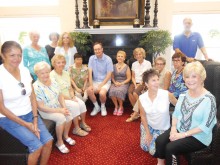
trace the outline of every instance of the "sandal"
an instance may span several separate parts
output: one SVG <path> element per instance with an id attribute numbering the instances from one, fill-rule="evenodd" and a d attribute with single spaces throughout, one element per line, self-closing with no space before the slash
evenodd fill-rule
<path id="1" fill-rule="evenodd" d="M 59 147 L 56 143 L 56 146 L 60 152 L 64 154 L 69 153 L 69 149 L 63 144 L 60 146 Z"/>
<path id="2" fill-rule="evenodd" d="M 81 122 L 80 126 L 84 131 L 89 132 L 91 131 L 91 127 L 89 126 L 85 123 L 84 124 L 82 123 Z"/>
<path id="3" fill-rule="evenodd" d="M 85 131 L 80 128 L 76 129 L 73 129 L 72 133 L 75 135 L 83 137 L 88 135 L 88 132 Z"/>
<path id="4" fill-rule="evenodd" d="M 76 141 L 69 137 L 66 139 L 65 140 L 68 144 L 72 146 L 76 144 Z"/>
<path id="5" fill-rule="evenodd" d="M 117 113 L 117 116 L 121 116 L 122 115 L 124 110 L 122 109 L 124 108 L 120 109 L 119 109 Z"/>
<path id="6" fill-rule="evenodd" d="M 140 116 L 135 116 L 137 117 L 131 117 L 126 120 L 126 122 L 132 122 L 138 119 Z"/>
<path id="7" fill-rule="evenodd" d="M 118 111 L 115 107 L 113 114 L 113 115 L 117 115 Z"/>

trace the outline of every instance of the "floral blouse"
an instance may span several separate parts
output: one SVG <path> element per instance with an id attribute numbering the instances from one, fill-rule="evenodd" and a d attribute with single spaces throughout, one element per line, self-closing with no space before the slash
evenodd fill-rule
<path id="1" fill-rule="evenodd" d="M 170 84 L 169 91 L 174 94 L 175 97 L 178 98 L 180 94 L 186 91 L 187 90 L 187 86 L 186 88 L 185 83 L 183 79 L 183 75 L 182 73 L 177 76 L 179 77 L 176 77 L 176 72 L 178 71 L 174 71 L 171 78 L 171 82 Z"/>
<path id="2" fill-rule="evenodd" d="M 75 83 L 78 88 L 82 89 L 84 86 L 85 81 L 88 77 L 88 68 L 84 65 L 83 64 L 81 69 L 77 69 L 75 66 L 75 65 L 74 63 L 69 69 L 70 76 L 71 78 Z"/>

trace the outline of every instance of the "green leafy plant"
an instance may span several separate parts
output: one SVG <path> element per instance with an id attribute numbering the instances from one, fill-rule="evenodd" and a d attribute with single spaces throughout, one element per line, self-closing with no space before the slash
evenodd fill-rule
<path id="1" fill-rule="evenodd" d="M 164 54 L 167 47 L 168 47 L 172 44 L 172 40 L 170 32 L 166 30 L 151 30 L 147 32 L 146 32 L 142 38 L 139 43 L 139 46 L 144 48 L 148 55 L 150 55 L 155 58 L 161 53 L 163 53 Z"/>
<path id="2" fill-rule="evenodd" d="M 20 43 L 20 44 L 24 44 L 25 39 L 28 35 L 27 32 L 22 31 L 22 32 L 19 33 L 18 39 Z"/>

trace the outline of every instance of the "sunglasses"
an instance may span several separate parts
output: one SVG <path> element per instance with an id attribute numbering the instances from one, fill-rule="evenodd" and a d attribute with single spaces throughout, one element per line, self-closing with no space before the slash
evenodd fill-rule
<path id="1" fill-rule="evenodd" d="M 20 81 L 18 85 L 22 88 L 21 95 L 25 95 L 26 93 L 25 87 L 23 83 L 21 82 Z"/>

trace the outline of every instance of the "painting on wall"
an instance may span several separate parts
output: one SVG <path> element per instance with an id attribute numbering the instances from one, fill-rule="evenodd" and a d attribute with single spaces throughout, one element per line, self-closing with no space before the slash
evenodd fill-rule
<path id="1" fill-rule="evenodd" d="M 100 21 L 100 25 L 107 25 L 111 26 L 116 25 L 132 25 L 134 20 L 137 16 L 140 20 L 140 24 L 144 24 L 144 8 L 145 4 L 144 0 L 89 0 L 89 21 L 90 25 L 93 25 L 93 21 L 94 19 L 98 19 Z"/>

